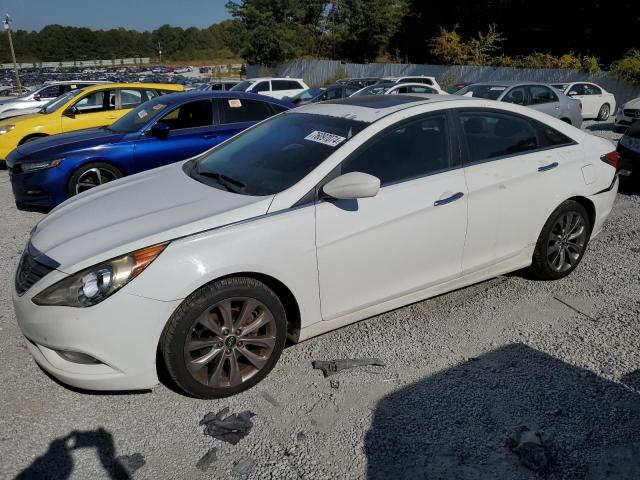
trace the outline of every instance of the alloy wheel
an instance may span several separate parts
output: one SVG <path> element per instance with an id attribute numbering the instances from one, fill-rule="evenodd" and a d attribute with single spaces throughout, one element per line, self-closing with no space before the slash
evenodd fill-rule
<path id="1" fill-rule="evenodd" d="M 261 302 L 251 297 L 234 297 L 220 301 L 205 310 L 194 322 L 184 344 L 184 359 L 187 370 L 196 381 L 205 386 L 217 388 L 226 388 L 238 386 L 251 378 L 264 368 L 274 351 L 277 329 L 275 318 L 270 310 Z"/>
<path id="2" fill-rule="evenodd" d="M 550 231 L 547 246 L 547 260 L 551 268 L 557 272 L 564 272 L 570 269 L 577 264 L 584 251 L 587 237 L 587 228 L 583 217 L 579 213 L 570 211 L 562 214 L 556 221 Z"/>
<path id="3" fill-rule="evenodd" d="M 98 167 L 94 167 L 86 170 L 77 179 L 75 186 L 75 193 L 78 194 L 90 189 L 117 179 L 118 177 L 115 173 L 106 169 Z"/>

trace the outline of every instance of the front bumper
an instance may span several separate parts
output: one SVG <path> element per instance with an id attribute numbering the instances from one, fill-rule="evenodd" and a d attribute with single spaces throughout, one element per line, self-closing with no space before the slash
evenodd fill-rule
<path id="1" fill-rule="evenodd" d="M 67 276 L 55 270 L 37 283 L 21 297 L 13 288 L 13 302 L 18 325 L 27 339 L 27 345 L 35 361 L 50 374 L 62 382 L 75 387 L 90 390 L 132 390 L 152 388 L 157 385 L 156 358 L 158 343 L 165 324 L 181 301 L 163 302 L 125 293 L 126 288 L 97 305 L 85 308 L 38 306 L 30 299 L 50 284 Z M 100 363 L 78 363 L 62 357 L 58 351 L 83 353 L 94 358 Z"/>
<path id="2" fill-rule="evenodd" d="M 14 198 L 17 204 L 28 205 L 43 207 L 54 207 L 63 202 L 68 198 L 67 185 L 67 180 L 71 173 L 62 164 L 57 167 L 45 169 L 33 172 L 17 172 L 9 163 L 8 166 Z"/>

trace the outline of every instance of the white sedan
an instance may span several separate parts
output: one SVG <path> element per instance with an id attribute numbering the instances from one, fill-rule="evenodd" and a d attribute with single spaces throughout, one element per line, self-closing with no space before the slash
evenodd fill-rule
<path id="1" fill-rule="evenodd" d="M 616 103 L 615 96 L 600 86 L 589 82 L 574 82 L 572 83 L 561 83 L 553 84 L 553 86 L 561 91 L 566 95 L 581 101 L 582 105 L 582 115 L 583 119 L 595 119 L 599 121 L 607 121 L 611 114 L 616 112 Z"/>
<path id="2" fill-rule="evenodd" d="M 532 109 L 502 102 L 453 96 L 416 97 L 380 95 L 313 104 L 270 118 L 198 157 L 116 181 L 76 196 L 52 211 L 34 229 L 16 272 L 13 299 L 18 323 L 36 363 L 62 382 L 89 390 L 149 389 L 158 383 L 156 352 L 177 385 L 194 397 L 213 398 L 238 393 L 256 384 L 275 366 L 288 336 L 294 343 L 392 309 L 527 267 L 541 279 L 552 280 L 567 276 L 580 264 L 590 239 L 599 233 L 612 208 L 618 185 L 616 167 L 619 158 L 612 144 Z"/>
<path id="3" fill-rule="evenodd" d="M 363 88 L 350 95 L 354 97 L 370 95 L 416 94 L 437 94 L 448 95 L 448 93 L 434 86 L 429 86 L 422 83 L 407 83 L 387 82 L 383 81 Z"/>

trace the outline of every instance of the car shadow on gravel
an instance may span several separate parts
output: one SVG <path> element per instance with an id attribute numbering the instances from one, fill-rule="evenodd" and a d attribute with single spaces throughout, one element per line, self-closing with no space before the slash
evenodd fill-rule
<path id="1" fill-rule="evenodd" d="M 144 465 L 144 458 L 140 453 L 136 454 L 118 457 L 115 456 L 115 447 L 112 434 L 103 428 L 90 431 L 82 431 L 74 430 L 65 436 L 56 438 L 50 443 L 47 451 L 36 459 L 16 476 L 17 480 L 32 480 L 50 479 L 63 480 L 71 478 L 74 468 L 73 450 L 90 448 L 95 450 L 106 477 L 115 480 L 131 479 L 131 473 Z"/>
<path id="2" fill-rule="evenodd" d="M 601 123 L 597 123 L 584 127 L 588 130 L 594 132 L 608 132 L 623 133 L 617 129 L 614 123 L 606 122 Z"/>
<path id="3" fill-rule="evenodd" d="M 364 448 L 368 462 L 368 479 L 496 479 L 534 479 L 540 477 L 519 463 L 518 459 L 504 443 L 520 425 L 540 431 L 551 464 L 545 478 L 600 479 L 640 479 L 640 395 L 631 389 L 607 380 L 522 344 L 514 344 L 493 351 L 398 390 L 381 400 L 375 408 L 371 427 L 366 436 Z"/>

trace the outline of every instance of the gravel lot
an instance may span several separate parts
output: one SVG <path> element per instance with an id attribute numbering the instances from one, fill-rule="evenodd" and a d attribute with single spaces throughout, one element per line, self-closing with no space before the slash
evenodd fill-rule
<path id="1" fill-rule="evenodd" d="M 619 194 L 614 212 L 601 236 L 592 242 L 583 263 L 568 279 L 551 283 L 533 281 L 519 274 L 502 277 L 363 321 L 287 349 L 273 372 L 260 385 L 236 397 L 215 401 L 191 400 L 163 385 L 148 393 L 95 394 L 72 391 L 46 376 L 31 359 L 15 321 L 10 296 L 13 267 L 39 214 L 16 211 L 6 171 L 0 171 L 0 202 L 4 206 L 0 222 L 0 428 L 0 478 L 128 478 L 246 478 L 255 479 L 322 478 L 537 479 L 504 444 L 518 425 L 540 430 L 551 464 L 546 479 L 640 479 L 640 195 L 629 188 Z M 230 413 L 254 412 L 252 431 L 235 446 L 204 435 L 198 423 L 207 412 L 217 412 L 227 407 Z M 379 357 L 387 366 L 355 368 L 326 379 L 310 366 L 313 359 Z M 617 139 L 609 124 L 585 124 L 595 134 Z"/>

